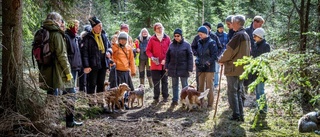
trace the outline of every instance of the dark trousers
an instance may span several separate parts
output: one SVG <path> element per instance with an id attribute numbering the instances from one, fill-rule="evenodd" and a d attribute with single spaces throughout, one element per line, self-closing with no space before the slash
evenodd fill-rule
<path id="1" fill-rule="evenodd" d="M 241 80 L 240 81 L 239 76 L 226 76 L 227 80 L 227 89 L 228 101 L 231 108 L 233 112 L 233 115 L 231 115 L 235 118 L 243 118 L 243 104 L 241 94 L 242 94 L 243 86 L 243 80 Z"/>
<path id="2" fill-rule="evenodd" d="M 79 76 L 78 74 L 79 80 L 79 91 L 86 91 L 86 86 L 87 82 L 86 84 L 87 75 L 83 72 L 83 70 L 82 68 L 79 72 Z"/>
<path id="3" fill-rule="evenodd" d="M 106 73 L 107 68 L 106 70 L 106 68 L 102 68 L 100 69 L 92 69 L 92 71 L 91 72 L 87 74 L 87 93 L 89 94 L 93 94 L 95 91 L 95 87 L 97 87 L 97 93 L 105 91 L 104 90 L 104 84 Z"/>
<path id="4" fill-rule="evenodd" d="M 159 99 L 160 93 L 160 80 L 161 82 L 161 93 L 164 99 L 167 99 L 169 95 L 168 92 L 168 76 L 166 75 L 166 71 L 164 70 L 152 70 L 151 72 L 151 76 L 153 81 L 154 87 L 154 96 L 153 98 L 157 100 Z"/>
<path id="5" fill-rule="evenodd" d="M 149 60 L 139 60 L 139 78 L 143 78 L 144 80 L 145 76 L 145 70 L 147 73 L 147 77 L 150 77 L 151 75 L 150 67 L 148 61 Z"/>

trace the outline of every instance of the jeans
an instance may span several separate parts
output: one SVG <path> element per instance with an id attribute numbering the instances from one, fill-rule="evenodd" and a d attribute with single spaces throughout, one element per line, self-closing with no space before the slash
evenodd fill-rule
<path id="1" fill-rule="evenodd" d="M 214 87 L 216 88 L 219 84 L 219 78 L 220 66 L 218 62 L 215 62 L 215 67 L 214 80 Z"/>
<path id="2" fill-rule="evenodd" d="M 227 76 L 227 89 L 228 101 L 231 108 L 233 112 L 232 117 L 235 118 L 243 118 L 244 114 L 243 113 L 243 106 L 241 94 L 242 94 L 243 84 L 243 80 L 241 80 L 240 81 L 239 76 Z"/>
<path id="3" fill-rule="evenodd" d="M 264 102 L 261 103 L 265 103 L 264 108 L 263 106 L 263 111 L 267 112 L 267 102 L 266 98 L 264 94 L 264 82 L 263 84 L 262 82 L 258 84 L 255 89 L 256 97 L 257 102 L 261 97 L 263 94 L 264 96 L 263 95 L 264 99 L 263 97 Z M 258 104 L 259 109 L 260 111 L 259 102 Z"/>
<path id="4" fill-rule="evenodd" d="M 182 89 L 183 88 L 187 86 L 188 86 L 188 77 L 177 77 L 172 77 L 172 84 L 173 96 L 172 101 L 174 102 L 178 102 L 179 98 L 179 78 L 180 78 L 181 82 Z"/>

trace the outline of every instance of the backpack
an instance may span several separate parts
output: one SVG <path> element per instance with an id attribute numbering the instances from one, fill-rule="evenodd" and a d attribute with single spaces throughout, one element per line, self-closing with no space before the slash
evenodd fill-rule
<path id="1" fill-rule="evenodd" d="M 34 59 L 37 61 L 38 65 L 38 66 L 43 65 L 51 65 L 53 61 L 53 54 L 50 50 L 49 43 L 49 31 L 43 28 L 42 28 L 36 32 L 34 36 L 34 39 L 32 43 L 32 54 L 33 66 L 34 64 Z"/>

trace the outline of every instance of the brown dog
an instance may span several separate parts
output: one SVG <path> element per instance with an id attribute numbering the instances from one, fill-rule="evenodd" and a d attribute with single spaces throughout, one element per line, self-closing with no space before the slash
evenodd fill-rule
<path id="1" fill-rule="evenodd" d="M 121 109 L 125 108 L 124 107 L 124 97 L 123 97 L 126 91 L 130 91 L 130 90 L 129 86 L 125 83 L 123 83 L 118 86 L 119 87 L 112 88 L 106 91 L 110 93 L 108 94 L 110 95 L 106 96 L 106 98 L 109 110 L 111 109 L 112 111 L 113 112 L 114 112 L 115 106 L 116 105 Z M 120 100 L 122 105 L 120 105 L 119 100 Z M 111 107 L 110 106 L 111 103 Z"/>
<path id="2" fill-rule="evenodd" d="M 209 93 L 209 89 L 208 89 L 204 92 L 199 92 L 195 89 L 196 88 L 192 86 L 188 86 L 186 87 L 181 90 L 180 99 L 181 103 L 183 106 L 183 107 L 187 106 L 189 112 L 190 111 L 191 111 L 193 107 L 198 107 L 196 106 L 201 107 L 202 105 L 200 99 L 204 98 Z"/>
<path id="3" fill-rule="evenodd" d="M 133 102 L 134 104 L 135 99 L 137 99 L 138 105 L 139 106 L 141 107 L 143 106 L 144 98 L 144 85 L 140 85 L 139 88 L 135 89 L 134 91 L 130 91 L 129 93 L 128 102 L 128 107 L 130 108 L 134 107 L 133 106 Z M 138 100 L 141 100 L 142 104 L 141 106 L 140 105 L 140 101 Z M 130 106 L 131 103 L 131 107 Z"/>

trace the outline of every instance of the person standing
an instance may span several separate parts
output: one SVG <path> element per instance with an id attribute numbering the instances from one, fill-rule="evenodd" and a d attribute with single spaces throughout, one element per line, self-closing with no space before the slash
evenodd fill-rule
<path id="1" fill-rule="evenodd" d="M 232 19 L 234 16 L 235 15 L 231 15 L 227 16 L 227 18 L 225 20 L 225 22 L 229 30 L 227 35 L 228 39 L 228 40 L 232 40 L 231 39 L 233 36 L 235 32 L 233 29 L 232 24 Z"/>
<path id="2" fill-rule="evenodd" d="M 133 53 L 132 48 L 128 43 L 128 34 L 125 32 L 120 32 L 118 36 L 118 44 L 112 46 L 113 53 L 112 55 L 112 59 L 116 65 L 115 66 L 116 75 L 114 80 L 110 81 L 111 82 L 110 85 L 111 88 L 116 87 L 120 84 L 123 83 L 127 83 L 132 92 L 134 89 L 134 87 L 132 81 L 131 76 L 135 76 L 136 72 L 135 64 L 134 61 L 134 57 Z"/>
<path id="3" fill-rule="evenodd" d="M 165 63 L 165 58 L 170 42 L 170 38 L 168 35 L 164 34 L 164 28 L 162 24 L 160 23 L 155 23 L 153 27 L 154 29 L 155 34 L 151 37 L 149 41 L 146 49 L 146 53 L 149 58 L 151 58 L 151 67 L 150 67 L 152 79 L 154 86 L 154 98 L 153 96 L 154 101 L 153 104 L 157 104 L 159 102 L 160 90 L 160 80 L 161 82 L 161 93 L 163 98 L 163 102 L 167 102 L 169 100 L 167 100 L 169 96 L 168 91 L 168 77 L 167 75 L 164 67 Z"/>
<path id="4" fill-rule="evenodd" d="M 170 45 L 168 50 L 166 54 L 165 69 L 170 77 L 172 77 L 172 84 L 173 96 L 171 105 L 174 106 L 178 105 L 179 95 L 179 79 L 180 79 L 182 87 L 183 88 L 187 86 L 188 86 L 188 78 L 193 70 L 193 56 L 190 44 L 184 40 L 181 29 L 177 28 L 174 32 L 174 37 L 173 41 Z"/>
<path id="5" fill-rule="evenodd" d="M 264 38 L 265 34 L 265 32 L 263 28 L 258 28 L 253 31 L 253 38 L 255 42 L 254 46 L 251 47 L 253 47 L 251 50 L 251 55 L 255 58 L 259 57 L 261 54 L 265 53 L 270 52 L 270 46 L 266 41 Z M 264 89 L 264 82 L 260 82 L 256 87 L 255 90 L 256 96 L 256 100 L 258 100 L 262 97 L 261 96 L 265 94 Z M 266 113 L 267 111 L 267 105 L 266 96 L 263 96 L 263 99 L 265 104 L 262 110 L 261 111 L 258 103 L 259 112 L 262 113 Z M 255 80 L 257 76 L 255 75 L 253 75 L 253 81 Z"/>
<path id="6" fill-rule="evenodd" d="M 91 94 L 95 93 L 95 88 L 97 93 L 99 92 L 103 92 L 104 90 L 104 84 L 106 73 L 106 71 L 109 67 L 109 63 L 112 52 L 111 46 L 109 41 L 104 30 L 103 30 L 101 21 L 96 17 L 90 17 L 89 21 L 92 27 L 92 31 L 85 36 L 84 39 L 83 47 L 81 49 L 83 68 L 84 66 L 84 71 L 87 75 L 87 94 Z"/>
<path id="7" fill-rule="evenodd" d="M 51 51 L 54 55 L 53 58 L 53 62 L 49 65 L 39 65 L 40 75 L 39 80 L 40 84 L 45 82 L 46 86 L 47 87 L 43 88 L 47 90 L 47 94 L 50 95 L 58 95 L 59 91 L 64 89 L 73 88 L 72 74 L 71 71 L 69 62 L 68 62 L 66 46 L 65 47 L 64 33 L 62 29 L 61 30 L 62 21 L 62 17 L 59 13 L 55 12 L 52 12 L 48 14 L 46 19 L 43 23 L 43 28 L 44 28 L 49 31 L 49 46 L 51 50 Z M 66 127 L 68 127 L 79 126 L 83 124 L 75 121 L 74 122 L 74 117 L 71 112 L 67 111 L 66 112 Z M 74 105 L 72 102 L 71 109 L 74 109 Z"/>
<path id="8" fill-rule="evenodd" d="M 140 33 L 136 40 L 135 44 L 137 47 L 137 53 L 139 53 L 137 61 L 138 62 L 139 72 L 140 84 L 143 85 L 144 85 L 145 77 L 145 73 L 146 73 L 150 88 L 153 88 L 153 84 L 151 76 L 150 66 L 149 59 L 146 53 L 146 48 L 150 38 L 151 38 L 151 36 L 146 28 L 143 28 L 140 32 Z"/>
<path id="9" fill-rule="evenodd" d="M 200 38 L 197 45 L 198 45 L 197 49 L 194 51 L 197 53 L 194 53 L 196 57 L 195 63 L 196 65 L 196 69 L 198 73 L 199 78 L 199 90 L 197 91 L 204 92 L 204 88 L 206 85 L 206 89 L 209 89 L 209 92 L 207 96 L 208 98 L 208 103 L 207 108 L 208 108 L 212 109 L 214 100 L 213 87 L 213 81 L 215 69 L 215 62 L 217 61 L 218 57 L 218 48 L 215 41 L 211 39 L 208 35 L 209 34 L 207 28 L 204 26 L 202 26 L 198 28 L 198 35 Z M 203 103 L 203 100 L 200 101 Z"/>
<path id="10" fill-rule="evenodd" d="M 221 44 L 223 48 L 223 49 L 222 53 L 226 48 L 226 44 L 227 44 L 229 40 L 227 35 L 228 34 L 224 32 L 224 25 L 222 23 L 218 23 L 217 28 L 217 32 L 215 33 L 218 37 Z M 217 88 L 219 84 L 219 78 L 220 66 L 216 60 L 215 68 L 214 81 L 214 88 Z"/>
<path id="11" fill-rule="evenodd" d="M 88 74 L 84 73 L 84 70 L 83 65 L 80 71 L 79 72 L 79 76 L 78 74 L 79 80 L 79 91 L 85 92 L 86 94 L 87 90 L 87 75 Z M 83 45 L 84 41 L 85 40 L 83 40 L 86 35 L 92 31 L 92 29 L 91 25 L 84 25 L 84 29 L 80 34 L 80 43 L 79 41 L 80 46 L 79 44 L 80 49 L 80 53 L 81 55 L 81 50 L 84 44 Z M 81 56 L 81 62 L 82 60 L 82 54 Z"/>
<path id="12" fill-rule="evenodd" d="M 67 48 L 68 60 L 70 64 L 71 68 L 71 72 L 73 76 L 75 82 L 77 82 L 77 81 L 76 77 L 78 76 L 78 72 L 82 69 L 82 63 L 80 50 L 80 46 L 79 41 L 80 43 L 79 37 L 77 34 L 79 26 L 79 21 L 77 20 L 72 20 L 67 26 L 67 30 L 65 31 L 66 43 Z"/>
<path id="13" fill-rule="evenodd" d="M 205 22 L 204 21 L 203 26 L 205 26 L 208 32 L 207 36 L 208 35 L 212 40 L 214 40 L 218 48 L 219 47 L 221 47 L 222 49 L 222 46 L 218 37 L 216 34 L 211 32 L 211 24 L 209 22 Z M 191 46 L 193 53 L 194 53 L 198 52 L 196 50 L 198 47 L 198 41 L 200 40 L 200 36 L 198 34 L 193 40 Z M 198 77 L 199 75 L 197 71 L 196 72 L 196 77 L 197 89 L 199 89 L 199 81 Z M 222 54 L 219 52 L 219 48 L 218 49 L 218 56 L 220 56 L 219 54 Z M 194 56 L 196 56 L 195 53 Z"/>
<path id="14" fill-rule="evenodd" d="M 225 67 L 224 72 L 225 75 L 227 79 L 227 89 L 228 101 L 231 108 L 233 112 L 231 118 L 230 116 L 230 120 L 244 121 L 243 106 L 241 94 L 242 94 L 243 86 L 243 80 L 240 80 L 239 76 L 244 72 L 244 70 L 243 66 L 235 66 L 234 62 L 235 62 L 239 59 L 243 58 L 245 56 L 250 56 L 250 38 L 244 29 L 245 19 L 246 18 L 242 15 L 237 15 L 232 18 L 232 23 L 233 29 L 235 32 L 235 34 L 231 40 L 227 43 L 227 47 L 225 51 L 221 57 L 219 61 L 219 63 Z"/>

